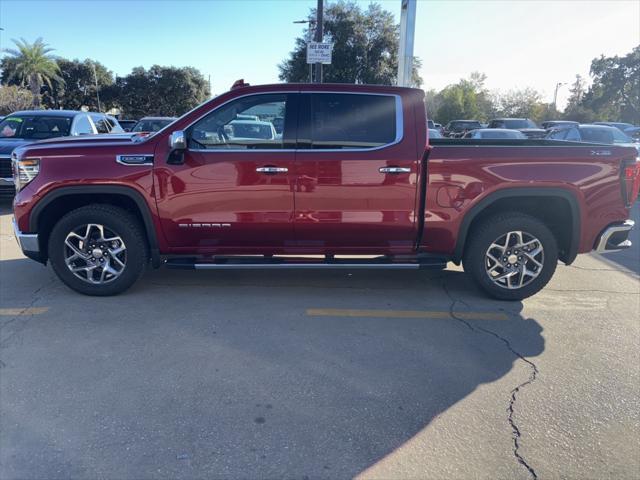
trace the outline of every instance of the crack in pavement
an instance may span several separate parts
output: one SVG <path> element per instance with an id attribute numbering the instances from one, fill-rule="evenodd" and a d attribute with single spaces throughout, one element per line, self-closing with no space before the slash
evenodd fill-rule
<path id="1" fill-rule="evenodd" d="M 518 462 L 526 468 L 533 479 L 537 480 L 538 476 L 534 469 L 524 458 L 519 452 L 520 446 L 521 432 L 514 419 L 515 407 L 517 396 L 521 389 L 533 383 L 536 379 L 539 372 L 537 366 L 513 348 L 509 340 L 490 330 L 470 323 L 455 313 L 455 306 L 458 302 L 468 306 L 464 301 L 454 298 L 446 284 L 446 280 L 443 279 L 442 286 L 450 301 L 449 312 L 452 318 L 464 324 L 470 330 L 476 333 L 481 332 L 492 336 L 501 341 L 511 353 L 524 362 L 530 367 L 530 375 L 528 379 L 518 385 L 512 390 L 508 408 L 508 421 L 512 429 L 514 449 L 513 450 L 514 455 Z"/>

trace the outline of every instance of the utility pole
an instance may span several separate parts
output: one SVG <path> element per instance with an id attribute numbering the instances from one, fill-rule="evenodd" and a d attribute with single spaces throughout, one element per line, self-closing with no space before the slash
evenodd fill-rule
<path id="1" fill-rule="evenodd" d="M 397 82 L 397 86 L 411 86 L 412 78 L 413 55 L 414 49 L 415 24 L 416 18 L 416 6 L 417 0 L 401 0 L 400 40 L 399 43 L 399 56 Z"/>
<path id="2" fill-rule="evenodd" d="M 324 0 L 317 0 L 317 15 L 316 22 L 315 41 L 319 43 L 323 42 L 323 4 Z M 315 63 L 315 83 L 322 83 L 322 63 Z"/>

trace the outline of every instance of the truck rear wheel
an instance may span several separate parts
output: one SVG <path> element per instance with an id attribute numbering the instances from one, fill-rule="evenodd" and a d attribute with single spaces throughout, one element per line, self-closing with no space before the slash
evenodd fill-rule
<path id="1" fill-rule="evenodd" d="M 134 216 L 122 209 L 111 205 L 94 204 L 79 208 L 68 213 L 56 223 L 49 238 L 48 249 L 49 257 L 53 268 L 58 277 L 70 288 L 86 295 L 105 296 L 118 294 L 128 289 L 139 279 L 143 272 L 148 259 L 148 250 L 143 230 Z"/>
<path id="2" fill-rule="evenodd" d="M 471 275 L 480 287 L 492 297 L 503 300 L 521 300 L 535 294 L 547 284 L 554 274 L 558 259 L 558 249 L 556 240 L 553 234 L 545 224 L 536 218 L 522 213 L 512 212 L 497 215 L 489 218 L 472 230 L 463 260 L 464 270 Z"/>

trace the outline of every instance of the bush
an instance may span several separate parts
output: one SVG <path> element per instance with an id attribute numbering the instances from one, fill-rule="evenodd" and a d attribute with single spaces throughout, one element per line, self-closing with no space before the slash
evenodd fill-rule
<path id="1" fill-rule="evenodd" d="M 33 105 L 33 95 L 29 90 L 11 85 L 13 86 L 0 86 L 0 115 L 7 115 L 16 111 L 28 109 Z"/>

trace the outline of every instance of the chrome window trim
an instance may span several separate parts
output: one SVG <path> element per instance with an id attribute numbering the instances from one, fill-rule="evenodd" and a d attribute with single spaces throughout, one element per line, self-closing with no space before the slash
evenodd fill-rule
<path id="1" fill-rule="evenodd" d="M 116 155 L 116 162 L 122 165 L 130 167 L 145 166 L 150 166 L 154 165 L 153 161 L 149 162 L 139 163 L 127 163 L 123 161 L 122 162 L 122 157 L 139 156 L 150 157 L 154 157 L 154 154 L 144 154 L 140 153 L 142 154 L 122 154 Z"/>
<path id="2" fill-rule="evenodd" d="M 209 153 L 253 152 L 257 153 L 294 152 L 316 153 L 339 152 L 367 152 L 379 150 L 390 147 L 402 142 L 404 135 L 404 127 L 402 98 L 399 94 L 372 92 L 319 91 L 309 90 L 299 90 L 272 92 L 256 92 L 243 95 L 230 99 L 204 114 L 181 130 L 185 131 L 204 118 L 230 102 L 243 98 L 251 96 L 264 95 L 289 94 L 333 94 L 356 95 L 382 96 L 395 97 L 396 132 L 396 136 L 393 142 L 375 147 L 357 148 L 329 149 L 253 149 L 225 148 L 199 149 L 187 148 L 188 152 Z"/>

